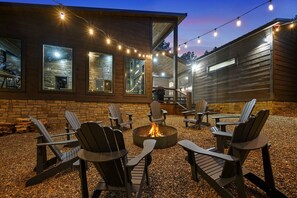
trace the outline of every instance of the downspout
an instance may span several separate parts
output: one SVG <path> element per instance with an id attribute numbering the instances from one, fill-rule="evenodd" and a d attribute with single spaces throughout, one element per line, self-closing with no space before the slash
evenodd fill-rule
<path id="1" fill-rule="evenodd" d="M 274 41 L 275 37 L 272 31 L 272 26 L 269 31 L 270 34 L 272 39 L 271 38 L 270 51 L 270 57 L 271 55 L 270 61 L 271 59 L 270 64 L 270 96 L 269 100 L 271 100 L 271 101 L 275 99 L 274 94 L 274 65 L 275 61 L 274 48 Z"/>

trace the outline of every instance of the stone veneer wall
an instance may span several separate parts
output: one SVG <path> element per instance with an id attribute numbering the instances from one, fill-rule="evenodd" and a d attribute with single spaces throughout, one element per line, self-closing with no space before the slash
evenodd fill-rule
<path id="1" fill-rule="evenodd" d="M 262 101 L 258 102 L 257 100 L 255 107 L 253 111 L 253 115 L 257 112 L 262 109 L 269 109 L 271 114 L 275 115 L 292 116 L 296 117 L 297 115 L 297 102 L 288 102 L 268 101 Z M 240 114 L 241 111 L 245 103 L 246 102 L 240 102 L 238 103 L 223 103 L 209 104 L 209 108 L 215 110 L 213 111 L 218 111 L 221 113 L 229 113 Z"/>
<path id="2" fill-rule="evenodd" d="M 70 101 L 46 100 L 10 100 L 0 99 L 0 122 L 4 122 L 15 123 L 17 118 L 26 118 L 30 115 L 39 119 L 47 120 L 49 127 L 54 128 L 58 128 L 65 127 L 66 121 L 64 115 L 65 110 L 72 111 L 76 113 L 81 122 L 86 121 L 95 121 L 102 120 L 104 125 L 110 125 L 110 122 L 108 118 L 108 105 L 111 103 L 82 102 Z M 134 119 L 136 118 L 147 117 L 147 113 L 149 110 L 149 104 L 126 104 L 120 104 L 121 109 L 126 112 L 132 113 Z"/>

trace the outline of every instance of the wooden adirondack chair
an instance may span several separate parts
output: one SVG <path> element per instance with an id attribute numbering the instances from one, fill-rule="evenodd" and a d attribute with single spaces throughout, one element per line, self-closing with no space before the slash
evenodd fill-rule
<path id="1" fill-rule="evenodd" d="M 153 151 L 156 141 L 157 140 L 144 140 L 144 147 L 141 153 L 136 157 L 131 159 L 127 158 L 128 151 L 126 150 L 122 132 L 117 129 L 112 129 L 109 127 L 103 127 L 93 122 L 89 122 L 81 124 L 81 128 L 77 131 L 76 135 L 82 147 L 78 154 L 81 166 L 80 171 L 82 190 L 83 197 L 88 197 L 88 190 L 85 166 L 87 161 L 92 162 L 102 178 L 97 185 L 91 196 L 92 197 L 99 197 L 101 191 L 125 191 L 128 198 L 131 192 L 136 192 L 136 196 L 140 198 L 142 187 L 146 177 L 147 184 L 149 184 L 148 171 L 148 167 L 152 160 L 150 153 Z"/>
<path id="2" fill-rule="evenodd" d="M 243 108 L 240 116 L 224 115 L 220 115 L 212 116 L 213 119 L 215 119 L 215 121 L 217 129 L 214 129 L 214 131 L 226 131 L 226 126 L 229 125 L 237 125 L 240 123 L 247 121 L 251 114 L 254 108 L 256 101 L 256 99 L 252 99 L 252 100 L 246 103 Z M 220 122 L 220 119 L 224 119 L 227 118 L 238 118 L 240 119 L 236 122 Z"/>
<path id="3" fill-rule="evenodd" d="M 77 153 L 80 148 L 79 146 L 74 147 L 67 152 L 62 153 L 56 145 L 66 145 L 70 143 L 77 143 L 78 144 L 78 140 L 61 141 L 57 142 L 53 140 L 53 138 L 67 135 L 71 134 L 59 134 L 51 136 L 50 135 L 45 127 L 42 122 L 32 117 L 30 117 L 31 122 L 33 123 L 40 134 L 37 138 L 37 164 L 34 170 L 36 171 L 37 175 L 31 178 L 26 182 L 26 186 L 34 185 L 41 182 L 49 177 L 53 176 L 58 173 L 72 166 L 78 160 Z M 50 159 L 47 159 L 47 147 L 49 147 L 54 155 L 54 157 Z"/>
<path id="4" fill-rule="evenodd" d="M 160 124 L 164 123 L 166 126 L 166 119 L 167 111 L 163 109 L 161 109 L 160 103 L 157 101 L 153 101 L 150 105 L 150 112 L 146 115 L 148 115 L 150 121 L 153 122 Z"/>
<path id="5" fill-rule="evenodd" d="M 125 114 L 129 116 L 129 120 L 128 121 L 124 121 L 122 117 L 123 114 L 122 113 L 118 104 L 112 104 L 108 107 L 109 111 L 109 118 L 111 123 L 111 127 L 119 128 L 120 129 L 125 127 L 129 125 L 132 130 L 132 123 L 133 125 L 132 119 L 132 115 L 131 113 L 127 113 Z M 115 122 L 115 127 L 114 125 Z"/>
<path id="6" fill-rule="evenodd" d="M 244 182 L 244 177 L 266 192 L 268 196 L 277 197 L 285 197 L 285 195 L 275 188 L 274 180 L 273 176 L 268 147 L 268 138 L 260 132 L 264 125 L 269 115 L 269 110 L 262 110 L 255 117 L 251 117 L 247 122 L 241 123 L 235 128 L 230 147 L 227 155 L 206 150 L 200 147 L 188 140 L 183 140 L 178 142 L 188 153 L 187 159 L 191 166 L 192 175 L 192 179 L 198 182 L 198 174 L 212 186 L 221 197 L 232 197 L 231 192 L 227 190 L 226 185 L 232 182 L 236 185 L 238 194 L 237 197 L 246 197 Z M 264 182 L 261 178 L 250 172 L 242 166 L 248 155 L 251 150 L 255 150 L 258 149 L 262 149 L 262 158 L 264 170 Z"/>
<path id="7" fill-rule="evenodd" d="M 201 129 L 201 125 L 203 118 L 203 116 L 207 114 L 206 109 L 207 111 L 207 102 L 205 100 L 201 99 L 196 103 L 195 108 L 195 110 L 191 110 L 182 112 L 184 114 L 184 118 L 185 126 L 188 127 L 188 123 L 191 123 L 198 127 L 198 129 Z M 193 117 L 194 118 L 190 118 L 189 115 L 192 115 Z"/>

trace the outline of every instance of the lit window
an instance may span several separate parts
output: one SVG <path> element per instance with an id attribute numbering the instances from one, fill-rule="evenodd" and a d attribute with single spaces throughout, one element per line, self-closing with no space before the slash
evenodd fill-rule
<path id="1" fill-rule="evenodd" d="M 90 92 L 94 92 L 98 91 L 103 92 L 112 93 L 113 88 L 112 84 L 113 74 L 113 56 L 109 54 L 100 53 L 94 52 L 89 52 L 89 90 Z"/>
<path id="2" fill-rule="evenodd" d="M 63 47 L 48 45 L 43 45 L 43 90 L 71 91 L 72 89 L 72 49 Z"/>
<path id="3" fill-rule="evenodd" d="M 21 42 L 20 40 L 5 38 L 0 38 L 0 88 L 3 89 L 21 89 Z"/>
<path id="4" fill-rule="evenodd" d="M 232 58 L 228 60 L 214 65 L 209 67 L 208 66 L 208 71 L 211 72 L 221 69 L 225 67 L 231 66 L 236 64 L 236 59 L 234 58 Z"/>
<path id="5" fill-rule="evenodd" d="M 126 86 L 125 86 L 127 95 L 128 94 L 137 94 L 141 95 L 145 94 L 145 60 L 138 59 L 132 58 L 127 58 L 126 61 L 125 71 L 126 71 L 125 75 L 126 79 Z"/>

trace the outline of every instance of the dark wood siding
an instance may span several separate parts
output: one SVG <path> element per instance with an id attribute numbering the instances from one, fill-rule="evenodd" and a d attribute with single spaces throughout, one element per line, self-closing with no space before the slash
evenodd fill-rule
<path id="1" fill-rule="evenodd" d="M 196 69 L 193 70 L 193 86 L 194 102 L 201 98 L 205 99 L 210 103 L 234 102 L 239 101 L 246 101 L 252 98 L 256 98 L 262 100 L 270 99 L 270 83 L 271 53 L 271 47 L 270 42 L 264 42 L 265 36 L 270 34 L 269 30 L 260 32 L 255 35 L 248 37 L 241 41 L 228 46 L 200 59 L 197 63 Z M 208 67 L 225 61 L 232 58 L 237 58 L 239 64 L 226 67 L 212 72 L 208 72 Z"/>
<path id="2" fill-rule="evenodd" d="M 281 27 L 281 31 L 274 34 L 275 39 L 274 40 L 274 68 L 273 72 L 274 76 L 274 95 L 276 100 L 285 101 L 297 101 L 297 42 L 297 28 L 289 29 L 289 25 Z"/>
<path id="3" fill-rule="evenodd" d="M 151 60 L 146 60 L 146 94 L 142 96 L 129 96 L 125 94 L 124 85 L 124 60 L 126 56 L 125 51 L 119 52 L 116 48 L 115 43 L 112 47 L 106 45 L 105 40 L 107 38 L 97 33 L 91 38 L 86 31 L 86 24 L 80 19 L 66 13 L 67 20 L 62 24 L 58 17 L 57 7 L 43 6 L 4 6 L 0 5 L 0 22 L 1 28 L 0 33 L 0 37 L 4 37 L 16 39 L 20 39 L 22 44 L 22 61 L 24 84 L 24 89 L 21 91 L 0 91 L 0 98 L 5 99 L 41 99 L 64 100 L 107 102 L 134 102 L 147 103 L 151 101 L 151 89 L 152 83 L 151 68 Z M 103 30 L 110 36 L 130 46 L 138 49 L 145 53 L 149 54 L 151 49 L 151 17 L 121 16 L 121 12 L 114 15 L 100 12 L 96 12 L 96 9 L 86 10 L 69 8 L 78 15 L 82 16 L 95 26 Z M 73 91 L 69 93 L 49 91 L 42 91 L 41 86 L 42 80 L 43 44 L 72 48 L 73 56 Z M 101 93 L 95 94 L 91 94 L 87 91 L 88 59 L 87 55 L 89 51 L 108 53 L 114 55 L 114 67 L 113 94 L 107 94 Z M 131 55 L 137 58 L 137 54 Z"/>

